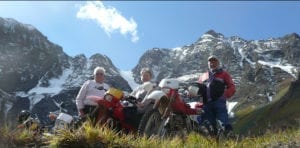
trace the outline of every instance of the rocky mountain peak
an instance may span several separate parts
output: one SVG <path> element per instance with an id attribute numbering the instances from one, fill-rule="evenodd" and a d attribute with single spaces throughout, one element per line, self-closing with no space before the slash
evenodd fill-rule
<path id="1" fill-rule="evenodd" d="M 286 35 L 282 38 L 288 40 L 299 41 L 300 40 L 300 36 L 296 33 L 293 33 Z"/>
<path id="2" fill-rule="evenodd" d="M 265 40 L 248 41 L 237 36 L 227 38 L 213 30 L 211 30 L 206 33 L 196 42 L 188 46 L 179 47 L 172 49 L 161 49 L 157 48 L 149 50 L 141 57 L 138 65 L 133 70 L 133 75 L 137 81 L 140 77 L 138 69 L 147 66 L 154 69 L 155 76 L 155 81 L 159 82 L 163 78 L 171 77 L 186 81 L 196 81 L 200 75 L 208 69 L 207 62 L 208 55 L 215 55 L 219 58 L 224 69 L 230 73 L 237 87 L 237 92 L 233 99 L 244 102 L 240 106 L 252 104 L 256 105 L 261 104 L 266 104 L 271 101 L 273 96 L 278 91 L 276 86 L 286 79 L 291 80 L 295 79 L 298 69 L 300 61 L 294 57 L 300 57 L 299 53 L 300 45 L 298 41 L 298 35 L 294 33 L 283 37 L 287 39 L 282 40 L 282 38 Z"/>
<path id="3" fill-rule="evenodd" d="M 62 73 L 62 67 L 57 65 L 69 66 L 66 62 L 66 55 L 63 51 L 61 47 L 47 40 L 47 38 L 38 31 L 34 29 L 16 21 L 12 19 L 6 19 L 0 18 L 0 48 L 1 52 L 0 63 L 0 88 L 10 93 L 21 90 L 24 91 L 28 91 L 37 84 L 41 78 L 45 78 L 56 77 Z M 43 81 L 42 85 L 46 86 L 47 81 Z"/>
<path id="4" fill-rule="evenodd" d="M 119 70 L 114 66 L 112 62 L 107 56 L 99 54 L 100 53 L 98 53 L 93 55 L 88 59 L 90 59 L 92 63 L 91 67 L 95 68 L 96 67 L 102 65 L 106 70 L 108 74 L 114 75 L 119 74 Z"/>
<path id="5" fill-rule="evenodd" d="M 220 33 L 217 33 L 217 32 L 213 30 L 210 30 L 208 31 L 204 34 L 210 35 L 216 38 L 221 37 L 225 36 L 224 35 Z"/>
<path id="6" fill-rule="evenodd" d="M 12 18 L 0 18 L 0 23 L 4 26 L 7 31 L 15 32 L 17 30 L 15 29 L 21 28 L 25 28 L 29 30 L 39 31 L 33 26 L 28 24 L 24 24 L 19 22 Z"/>

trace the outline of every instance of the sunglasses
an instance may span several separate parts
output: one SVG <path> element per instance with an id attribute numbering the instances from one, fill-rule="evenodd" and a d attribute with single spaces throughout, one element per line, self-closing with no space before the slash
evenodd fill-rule
<path id="1" fill-rule="evenodd" d="M 105 74 L 101 73 L 96 73 L 97 76 L 101 75 L 102 76 Z"/>

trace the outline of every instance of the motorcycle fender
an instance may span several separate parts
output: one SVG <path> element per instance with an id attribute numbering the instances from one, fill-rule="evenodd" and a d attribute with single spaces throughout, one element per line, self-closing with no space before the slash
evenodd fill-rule
<path id="1" fill-rule="evenodd" d="M 158 100 L 162 98 L 163 96 L 167 96 L 166 95 L 163 91 L 159 90 L 156 90 L 152 92 L 148 95 L 146 97 L 142 102 L 143 103 L 148 100 L 154 100 L 156 103 L 156 100 Z"/>

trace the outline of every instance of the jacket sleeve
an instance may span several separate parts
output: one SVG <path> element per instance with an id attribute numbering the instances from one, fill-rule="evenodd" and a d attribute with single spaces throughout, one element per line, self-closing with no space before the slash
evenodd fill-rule
<path id="1" fill-rule="evenodd" d="M 84 106 L 83 102 L 86 96 L 87 91 L 87 87 L 89 83 L 89 81 L 86 81 L 82 86 L 76 98 L 76 105 L 78 110 L 83 109 L 84 107 Z"/>
<path id="2" fill-rule="evenodd" d="M 227 87 L 224 93 L 225 98 L 227 99 L 233 96 L 236 90 L 235 87 L 235 85 L 230 75 L 228 74 L 230 73 L 225 72 L 225 77 L 224 79 Z"/>
<path id="3" fill-rule="evenodd" d="M 107 91 L 110 87 L 111 86 L 105 83 L 104 84 L 104 89 Z"/>
<path id="4" fill-rule="evenodd" d="M 135 97 L 138 89 L 137 88 L 131 92 L 130 95 L 130 96 L 134 96 Z"/>

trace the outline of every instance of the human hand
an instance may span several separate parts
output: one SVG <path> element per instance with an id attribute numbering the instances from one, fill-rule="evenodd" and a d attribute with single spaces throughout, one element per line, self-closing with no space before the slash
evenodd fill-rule
<path id="1" fill-rule="evenodd" d="M 204 113 L 204 110 L 201 108 L 196 108 L 195 111 L 196 109 L 196 114 L 200 114 Z"/>
<path id="2" fill-rule="evenodd" d="M 84 117 L 85 114 L 84 113 L 82 109 L 81 110 L 80 109 L 78 113 L 79 117 Z"/>
<path id="3" fill-rule="evenodd" d="M 136 102 L 138 103 L 136 104 L 138 108 L 143 108 L 144 106 L 144 104 L 140 102 Z"/>

